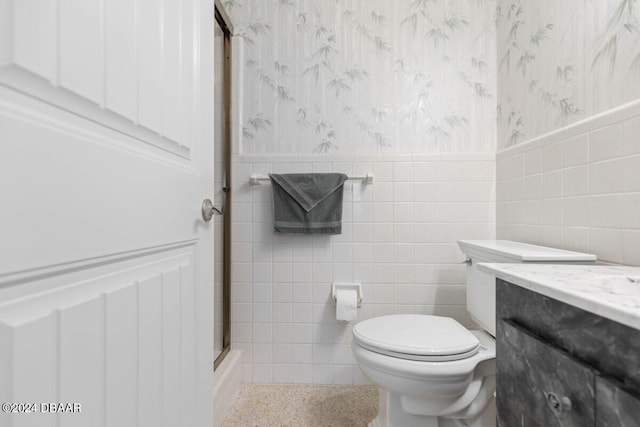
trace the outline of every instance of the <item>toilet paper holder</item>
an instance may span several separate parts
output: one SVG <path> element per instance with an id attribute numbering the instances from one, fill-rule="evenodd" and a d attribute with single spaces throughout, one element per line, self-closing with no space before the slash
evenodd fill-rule
<path id="1" fill-rule="evenodd" d="M 357 306 L 360 307 L 362 303 L 363 295 L 362 291 L 362 287 L 360 283 L 332 283 L 331 293 L 334 307 L 337 302 L 337 290 L 356 290 L 357 294 Z"/>

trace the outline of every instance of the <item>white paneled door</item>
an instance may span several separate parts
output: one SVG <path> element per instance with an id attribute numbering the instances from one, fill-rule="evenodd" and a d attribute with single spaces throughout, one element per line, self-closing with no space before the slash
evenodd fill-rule
<path id="1" fill-rule="evenodd" d="M 0 404 L 0 427 L 44 426 L 183 427 L 212 426 L 213 352 L 213 227 L 201 218 L 202 199 L 213 198 L 213 82 L 214 0 L 0 0 Z"/>

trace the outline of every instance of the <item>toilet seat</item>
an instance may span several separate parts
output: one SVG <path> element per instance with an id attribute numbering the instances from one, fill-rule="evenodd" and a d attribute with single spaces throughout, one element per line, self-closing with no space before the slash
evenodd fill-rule
<path id="1" fill-rule="evenodd" d="M 353 328 L 354 342 L 361 347 L 374 352 L 396 358 L 415 361 L 436 362 L 442 362 L 460 360 L 471 357 L 478 353 L 480 346 L 478 339 L 467 329 L 452 318 L 427 315 L 389 315 L 369 319 L 359 323 Z"/>

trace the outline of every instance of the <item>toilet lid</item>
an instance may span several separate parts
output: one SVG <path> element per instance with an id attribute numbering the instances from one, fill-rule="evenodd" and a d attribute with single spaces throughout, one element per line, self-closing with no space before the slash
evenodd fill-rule
<path id="1" fill-rule="evenodd" d="M 354 341 L 362 347 L 375 352 L 409 360 L 436 361 L 445 361 L 458 360 L 470 357 L 477 353 L 479 349 L 479 341 L 471 332 L 452 318 L 426 315 L 391 315 L 373 318 L 363 321 L 354 326 L 353 331 Z"/>

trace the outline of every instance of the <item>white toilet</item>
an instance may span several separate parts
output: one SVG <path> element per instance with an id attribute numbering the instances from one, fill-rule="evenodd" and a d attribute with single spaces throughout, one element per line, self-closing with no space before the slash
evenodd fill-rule
<path id="1" fill-rule="evenodd" d="M 458 241 L 460 248 L 467 257 L 467 307 L 472 319 L 485 330 L 469 330 L 452 318 L 424 315 L 388 315 L 365 320 L 354 326 L 352 347 L 355 359 L 361 369 L 379 388 L 384 397 L 378 417 L 370 423 L 369 427 L 495 427 L 495 375 L 496 371 L 495 350 L 495 278 L 478 270 L 477 263 L 482 262 L 512 263 L 517 262 L 547 262 L 592 263 L 596 259 L 594 255 L 573 252 L 508 241 L 488 240 L 484 241 Z"/>

